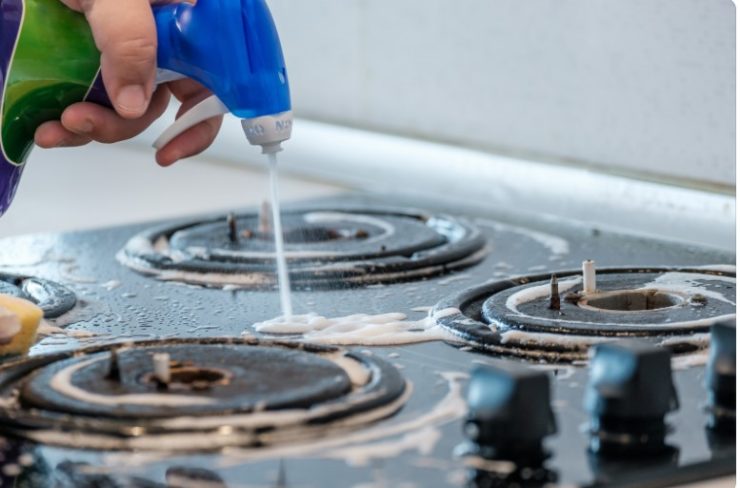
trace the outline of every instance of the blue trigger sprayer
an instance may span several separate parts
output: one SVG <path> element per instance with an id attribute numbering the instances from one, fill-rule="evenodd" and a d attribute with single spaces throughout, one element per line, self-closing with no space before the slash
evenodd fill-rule
<path id="1" fill-rule="evenodd" d="M 179 77 L 193 78 L 214 93 L 184 114 L 155 141 L 154 146 L 160 148 L 189 128 L 206 119 L 230 112 L 241 119 L 244 131 L 251 144 L 262 146 L 264 153 L 273 154 L 281 150 L 281 144 L 290 138 L 293 122 L 287 74 L 278 33 L 265 0 L 200 0 L 195 3 L 179 3 L 153 6 L 158 38 L 158 82 L 170 81 Z M 58 0 L 0 0 L 0 67 L 3 76 L 0 142 L 2 153 L 0 160 L 0 215 L 7 209 L 13 198 L 27 157 L 33 145 L 33 136 L 37 127 L 45 121 L 58 119 L 67 106 L 80 101 L 90 101 L 111 106 L 100 76 L 100 58 L 87 23 L 82 14 L 69 10 Z"/>
<path id="2" fill-rule="evenodd" d="M 205 100 L 178 119 L 155 143 L 155 147 L 161 147 L 186 129 L 210 117 L 230 112 L 242 119 L 242 126 L 250 143 L 262 146 L 264 153 L 273 153 L 281 150 L 281 143 L 290 138 L 293 122 L 286 68 L 278 34 L 265 0 L 202 0 L 193 5 L 185 3 L 167 5 L 154 9 L 158 35 L 158 68 L 197 80 L 212 91 L 215 95 Z M 219 33 L 214 36 L 214 25 Z"/>

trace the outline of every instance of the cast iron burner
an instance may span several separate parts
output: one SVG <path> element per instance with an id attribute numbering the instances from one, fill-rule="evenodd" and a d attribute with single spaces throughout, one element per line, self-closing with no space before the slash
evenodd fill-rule
<path id="1" fill-rule="evenodd" d="M 292 285 L 297 288 L 330 287 L 384 283 L 420 279 L 476 264 L 484 257 L 485 240 L 479 230 L 462 220 L 443 215 L 434 215 L 421 211 L 368 207 L 316 208 L 288 211 L 283 214 L 284 235 Z M 264 216 L 258 212 L 172 224 L 146 231 L 130 240 L 118 256 L 121 262 L 142 273 L 162 279 L 216 287 L 231 286 L 246 288 L 273 287 L 276 283 L 274 250 L 272 232 Z"/>
<path id="2" fill-rule="evenodd" d="M 45 318 L 57 318 L 72 309 L 76 304 L 76 294 L 61 284 L 39 278 L 12 274 L 0 273 L 0 293 L 26 299 L 38 305 L 44 312 Z"/>
<path id="3" fill-rule="evenodd" d="M 494 353 L 554 361 L 585 360 L 589 346 L 612 338 L 641 337 L 669 348 L 677 354 L 693 353 L 707 349 L 710 325 L 722 319 L 735 318 L 736 273 L 703 269 L 657 268 L 612 268 L 598 270 L 596 292 L 583 293 L 583 279 L 580 271 L 563 271 L 554 273 L 558 284 L 551 282 L 552 274 L 534 275 L 493 282 L 469 289 L 439 303 L 433 312 L 439 324 L 483 350 Z M 558 293 L 551 294 L 553 285 L 557 286 Z"/>
<path id="4" fill-rule="evenodd" d="M 0 429 L 10 434 L 46 443 L 85 448 L 199 451 L 234 446 L 255 447 L 330 435 L 334 431 L 360 426 L 391 415 L 404 405 L 407 386 L 397 369 L 377 358 L 351 353 L 335 347 L 251 339 L 186 339 L 180 340 L 140 342 L 23 359 L 0 366 Z"/>

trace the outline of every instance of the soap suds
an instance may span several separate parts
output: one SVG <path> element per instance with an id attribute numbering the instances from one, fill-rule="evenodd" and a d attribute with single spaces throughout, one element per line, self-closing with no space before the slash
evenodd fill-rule
<path id="1" fill-rule="evenodd" d="M 438 285 L 446 286 L 457 282 L 466 280 L 471 278 L 471 274 L 457 274 L 444 279 L 438 281 Z"/>
<path id="2" fill-rule="evenodd" d="M 736 266 L 731 264 L 713 264 L 715 265 L 692 266 L 692 268 L 699 269 L 712 270 L 722 272 L 732 273 L 736 273 Z"/>
<path id="3" fill-rule="evenodd" d="M 398 456 L 407 451 L 415 450 L 421 455 L 425 456 L 431 453 L 441 437 L 441 432 L 435 427 L 426 427 L 403 435 L 398 439 L 366 445 L 344 447 L 331 451 L 323 456 L 327 458 L 342 459 L 350 465 L 356 467 L 367 466 L 372 459 L 393 457 Z"/>
<path id="4" fill-rule="evenodd" d="M 117 280 L 111 280 L 109 281 L 101 284 L 100 286 L 105 289 L 109 291 L 111 291 L 121 286 L 121 282 Z"/>
<path id="5" fill-rule="evenodd" d="M 94 284 L 98 283 L 98 280 L 94 278 L 88 276 L 84 276 L 76 274 L 79 270 L 79 266 L 73 263 L 72 264 L 68 264 L 60 268 L 60 276 L 63 280 L 74 283 L 81 284 Z"/>
<path id="6" fill-rule="evenodd" d="M 347 356 L 343 353 L 331 358 L 332 361 L 343 369 L 347 374 L 353 387 L 361 387 L 367 384 L 371 378 L 371 373 L 367 368 L 360 364 L 357 360 Z"/>
<path id="7" fill-rule="evenodd" d="M 253 325 L 254 329 L 261 334 L 298 336 L 306 342 L 341 345 L 390 346 L 435 341 L 444 341 L 461 342 L 456 337 L 437 324 L 437 320 L 447 316 L 459 313 L 459 309 L 445 309 L 417 321 L 408 321 L 406 315 L 401 313 L 392 313 L 377 315 L 358 314 L 335 318 L 328 318 L 315 314 L 299 315 L 288 318 L 280 317 Z"/>
<path id="8" fill-rule="evenodd" d="M 685 296 L 702 295 L 716 300 L 735 305 L 735 302 L 729 299 L 723 294 L 709 289 L 706 284 L 702 284 L 701 281 L 721 281 L 735 285 L 736 279 L 732 277 L 694 273 L 674 272 L 669 272 L 661 275 L 652 282 L 645 285 L 640 289 L 653 289 L 668 292 L 676 292 Z"/>
<path id="9" fill-rule="evenodd" d="M 360 459 L 367 461 L 395 457 L 398 452 L 403 452 L 407 449 L 418 449 L 420 446 L 411 446 L 405 434 L 427 429 L 423 435 L 424 439 L 435 442 L 440 438 L 427 431 L 461 418 L 467 410 L 463 392 L 463 382 L 468 378 L 468 374 L 457 372 L 443 372 L 439 375 L 448 388 L 446 395 L 430 409 L 407 415 L 404 420 L 396 420 L 360 430 L 340 433 L 328 431 L 326 436 L 313 442 L 303 444 L 299 443 L 255 449 L 228 449 L 223 451 L 225 457 L 219 462 L 219 466 L 226 467 L 242 464 L 246 461 L 255 461 L 278 458 L 295 458 L 309 456 L 329 456 L 334 459 L 343 459 L 350 464 Z M 351 456 L 342 456 L 348 447 L 352 447 Z M 372 442 L 383 440 L 380 446 Z M 436 443 L 429 448 L 431 452 Z M 362 453 L 363 448 L 367 449 L 366 453 Z"/>

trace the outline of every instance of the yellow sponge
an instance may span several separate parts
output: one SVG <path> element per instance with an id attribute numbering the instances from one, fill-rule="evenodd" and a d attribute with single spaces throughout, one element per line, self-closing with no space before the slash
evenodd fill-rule
<path id="1" fill-rule="evenodd" d="M 5 312 L 14 315 L 20 323 L 20 329 L 13 337 L 10 343 L 6 344 L 0 345 L 0 358 L 7 356 L 21 355 L 27 353 L 35 340 L 38 327 L 43 317 L 43 311 L 36 305 L 26 300 L 11 296 L 0 294 L 0 312 Z"/>

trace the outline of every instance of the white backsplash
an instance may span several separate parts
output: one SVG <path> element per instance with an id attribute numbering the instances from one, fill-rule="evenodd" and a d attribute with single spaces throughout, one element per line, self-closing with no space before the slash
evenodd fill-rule
<path id="1" fill-rule="evenodd" d="M 730 0 L 337 0 L 270 0 L 286 53 L 297 112 L 301 117 L 445 142 L 548 161 L 559 161 L 731 186 L 735 179 L 735 7 Z"/>

